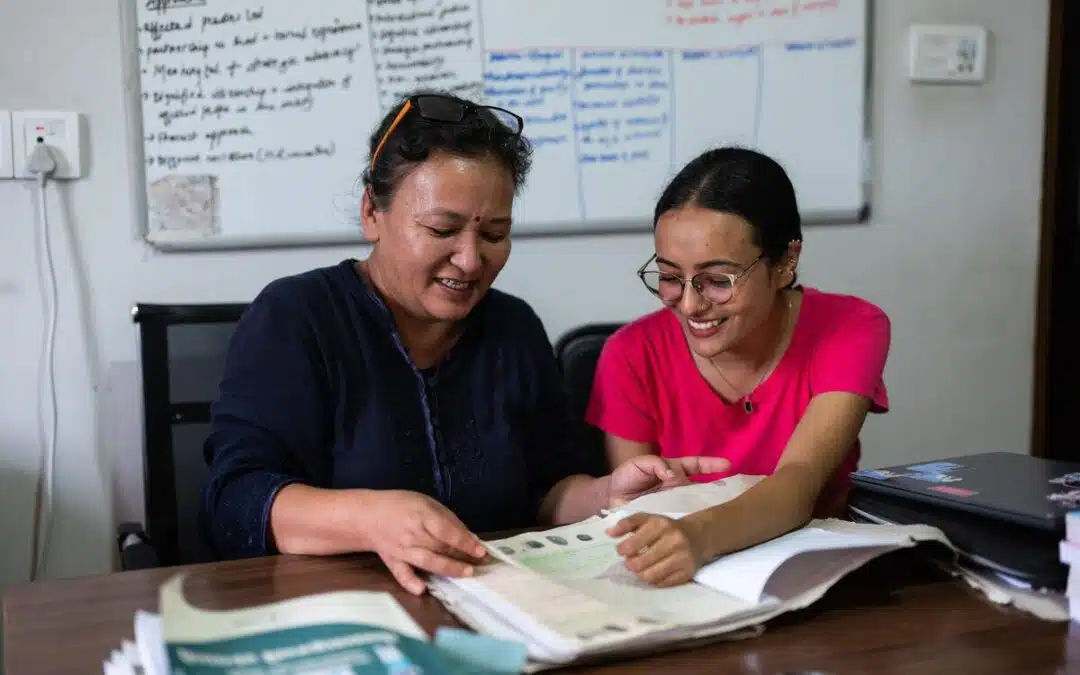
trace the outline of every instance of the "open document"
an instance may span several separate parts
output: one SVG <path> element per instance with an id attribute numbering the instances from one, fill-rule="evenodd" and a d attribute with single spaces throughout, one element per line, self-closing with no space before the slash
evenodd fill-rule
<path id="1" fill-rule="evenodd" d="M 691 485 L 645 496 L 616 511 L 573 525 L 524 534 L 487 543 L 493 562 L 480 568 L 474 577 L 465 579 L 435 578 L 430 581 L 433 592 L 464 622 L 480 633 L 525 642 L 534 664 L 563 664 L 607 655 L 643 652 L 707 638 L 738 637 L 761 629 L 762 624 L 778 614 L 809 606 L 845 575 L 884 553 L 931 540 L 948 545 L 943 533 L 932 527 L 859 524 L 836 520 L 814 520 L 805 527 L 755 547 L 718 558 L 700 569 L 691 584 L 662 589 L 646 584 L 629 571 L 615 549 L 619 541 L 607 535 L 606 530 L 631 512 L 652 512 L 675 518 L 733 499 L 758 481 L 761 477 L 736 476 L 712 483 Z"/>

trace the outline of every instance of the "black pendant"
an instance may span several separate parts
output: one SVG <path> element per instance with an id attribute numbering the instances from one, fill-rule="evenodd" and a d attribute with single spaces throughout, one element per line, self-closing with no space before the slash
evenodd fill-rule
<path id="1" fill-rule="evenodd" d="M 752 402 L 748 399 L 746 399 L 743 405 L 745 414 L 751 414 L 754 410 Z"/>

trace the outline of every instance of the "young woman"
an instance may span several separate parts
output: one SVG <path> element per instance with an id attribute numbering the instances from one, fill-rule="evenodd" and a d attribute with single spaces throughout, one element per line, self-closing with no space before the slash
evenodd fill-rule
<path id="1" fill-rule="evenodd" d="M 847 476 L 859 459 L 859 432 L 868 412 L 885 412 L 889 404 L 882 378 L 890 342 L 890 321 L 878 307 L 861 299 L 795 285 L 802 235 L 794 188 L 782 168 L 769 157 L 747 149 L 729 148 L 708 151 L 688 164 L 663 192 L 654 214 L 655 254 L 637 273 L 645 285 L 666 307 L 627 325 L 608 340 L 599 363 L 587 419 L 606 432 L 608 457 L 615 468 L 650 454 L 670 459 L 700 455 L 724 458 L 731 463 L 727 472 L 768 476 L 734 501 L 678 520 L 641 515 L 623 520 L 611 533 L 616 536 L 632 533 L 618 548 L 632 570 L 647 581 L 664 586 L 687 582 L 699 565 L 716 556 L 773 538 L 805 523 L 815 514 L 833 514 L 844 504 Z"/>
<path id="2" fill-rule="evenodd" d="M 423 592 L 417 569 L 452 575 L 468 575 L 485 554 L 475 534 L 545 523 L 563 524 L 591 516 L 611 503 L 660 486 L 686 482 L 685 473 L 719 470 L 723 462 L 693 458 L 672 464 L 650 457 L 599 479 L 580 474 L 588 460 L 563 442 L 564 404 L 552 349 L 539 318 L 524 301 L 490 288 L 509 257 L 512 203 L 529 167 L 530 153 L 518 115 L 450 96 L 421 94 L 410 97 L 389 113 L 372 135 L 361 208 L 364 234 L 372 246 L 369 256 L 273 281 L 250 305 L 232 339 L 204 453 L 212 466 L 203 496 L 204 525 L 220 557 L 238 557 L 283 552 L 315 555 L 374 550 L 408 591 Z"/>

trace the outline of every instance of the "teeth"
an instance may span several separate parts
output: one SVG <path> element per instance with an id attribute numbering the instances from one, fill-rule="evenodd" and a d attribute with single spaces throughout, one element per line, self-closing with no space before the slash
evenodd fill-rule
<path id="1" fill-rule="evenodd" d="M 449 279 L 443 279 L 441 278 L 437 280 L 443 285 L 453 290 L 461 291 L 466 289 L 470 286 L 470 282 L 467 282 Z"/>
<path id="2" fill-rule="evenodd" d="M 722 322 L 720 319 L 717 319 L 705 322 L 699 322 L 692 320 L 688 320 L 689 325 L 696 330 L 707 330 L 718 326 Z"/>

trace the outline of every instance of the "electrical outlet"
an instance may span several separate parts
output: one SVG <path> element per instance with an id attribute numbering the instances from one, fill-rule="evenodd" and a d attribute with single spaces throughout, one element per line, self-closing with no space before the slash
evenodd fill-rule
<path id="1" fill-rule="evenodd" d="M 966 83 L 982 83 L 985 79 L 988 42 L 988 31 L 982 26 L 914 24 L 909 29 L 909 77 L 913 82 Z"/>
<path id="2" fill-rule="evenodd" d="M 12 146 L 13 141 L 12 130 L 12 116 L 10 111 L 0 110 L 0 179 L 10 179 L 14 178 L 14 156 Z"/>
<path id="3" fill-rule="evenodd" d="M 13 116 L 13 143 L 16 178 L 35 178 L 26 168 L 27 160 L 37 142 L 49 145 L 57 165 L 51 179 L 76 179 L 82 177 L 82 162 L 80 116 L 74 112 L 14 111 Z"/>

